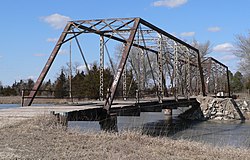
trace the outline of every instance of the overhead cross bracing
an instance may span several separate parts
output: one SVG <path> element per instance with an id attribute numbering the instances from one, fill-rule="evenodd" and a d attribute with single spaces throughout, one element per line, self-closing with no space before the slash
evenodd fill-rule
<path id="1" fill-rule="evenodd" d="M 219 96 L 230 96 L 230 90 L 229 75 L 229 71 L 227 66 L 215 59 L 211 57 L 209 57 L 202 61 L 202 66 L 204 74 L 204 77 L 206 89 L 206 94 L 213 95 L 219 94 L 217 95 Z M 228 95 L 223 95 L 226 94 Z"/>
<path id="2" fill-rule="evenodd" d="M 150 78 L 147 83 L 152 83 L 156 91 L 156 95 L 160 103 L 165 96 L 174 96 L 178 101 L 178 96 L 183 96 L 188 98 L 192 95 L 200 94 L 205 95 L 205 87 L 199 52 L 197 49 L 192 46 L 150 23 L 140 18 L 113 18 L 111 19 L 83 20 L 75 21 L 70 21 L 66 26 L 51 54 L 38 79 L 29 95 L 29 98 L 25 101 L 25 105 L 31 105 L 33 100 L 62 45 L 68 42 L 72 39 L 75 39 L 80 50 L 81 47 L 79 43 L 78 37 L 87 34 L 94 34 L 100 36 L 100 90 L 100 97 L 104 99 L 104 109 L 109 110 L 115 97 L 117 89 L 122 79 L 125 81 L 126 69 L 130 68 L 137 84 L 137 98 L 143 96 L 145 88 L 145 78 Z M 105 50 L 108 54 L 106 45 L 110 39 L 119 42 L 122 46 L 121 55 L 116 68 L 111 64 L 114 76 L 113 80 L 108 92 L 104 96 L 103 81 L 103 72 L 104 64 L 103 62 Z M 132 61 L 132 56 L 136 57 L 137 62 Z M 125 90 L 129 88 L 129 85 L 123 85 Z M 144 66 L 148 66 L 148 70 L 144 70 Z M 150 73 L 148 76 L 145 76 L 146 71 Z M 85 64 L 87 63 L 82 55 Z M 126 90 L 122 93 L 126 94 Z"/>

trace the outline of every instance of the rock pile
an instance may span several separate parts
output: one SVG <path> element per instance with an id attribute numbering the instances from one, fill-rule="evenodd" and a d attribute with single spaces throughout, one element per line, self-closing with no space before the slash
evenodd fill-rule
<path id="1" fill-rule="evenodd" d="M 205 119 L 223 120 L 238 119 L 242 119 L 242 117 L 241 112 L 245 118 L 248 119 L 250 118 L 250 100 L 235 100 L 236 104 L 233 104 L 231 98 L 223 98 L 203 97 L 197 97 L 197 100 L 200 104 L 201 109 L 203 113 Z"/>

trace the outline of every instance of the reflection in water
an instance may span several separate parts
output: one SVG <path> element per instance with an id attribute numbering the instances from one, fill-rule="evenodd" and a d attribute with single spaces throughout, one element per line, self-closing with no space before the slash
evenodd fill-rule
<path id="1" fill-rule="evenodd" d="M 141 113 L 140 117 L 133 117 L 129 116 L 117 117 L 117 123 L 119 131 L 134 130 L 140 131 L 144 134 L 155 136 L 167 136 L 173 139 L 186 139 L 191 140 L 208 143 L 213 145 L 222 146 L 227 146 L 243 147 L 250 148 L 250 122 L 241 123 L 240 121 L 226 122 L 198 121 L 189 121 L 180 119 L 176 117 L 175 113 L 172 119 L 170 116 L 166 116 L 160 112 L 147 112 L 145 113 Z M 78 128 L 82 130 L 100 131 L 100 127 L 99 122 L 69 122 L 69 128 Z"/>
<path id="2" fill-rule="evenodd" d="M 241 123 L 240 121 L 228 122 L 214 122 L 206 121 L 208 122 L 197 123 L 199 124 L 192 125 L 188 128 L 171 136 L 174 139 L 187 139 L 209 143 L 213 145 L 222 146 L 226 146 L 243 147 L 250 148 L 250 124 L 249 122 Z"/>
<path id="3" fill-rule="evenodd" d="M 170 137 L 179 132 L 187 129 L 192 125 L 199 122 L 186 121 L 188 120 L 185 121 L 181 119 L 175 118 L 170 117 L 172 116 L 167 116 L 165 120 L 161 120 L 154 122 L 147 123 L 142 126 L 142 133 L 145 134 L 153 136 L 166 136 Z"/>

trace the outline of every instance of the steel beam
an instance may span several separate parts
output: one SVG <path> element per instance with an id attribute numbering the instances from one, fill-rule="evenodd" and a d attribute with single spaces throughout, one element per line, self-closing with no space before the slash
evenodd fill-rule
<path id="1" fill-rule="evenodd" d="M 126 100 L 127 94 L 127 71 L 126 66 L 125 64 L 125 69 L 124 69 L 122 77 L 123 77 L 123 99 Z"/>
<path id="2" fill-rule="evenodd" d="M 99 92 L 100 100 L 103 101 L 103 97 L 104 83 L 104 37 L 102 36 L 100 36 L 100 85 Z"/>
<path id="3" fill-rule="evenodd" d="M 163 57 L 162 53 L 163 55 L 162 51 L 163 53 L 162 35 L 159 35 L 158 44 L 158 52 L 157 56 L 158 68 L 158 92 L 157 90 L 158 94 L 158 99 L 159 103 L 162 103 L 163 97 Z"/>
<path id="4" fill-rule="evenodd" d="M 186 63 L 187 67 L 187 75 L 186 79 L 187 77 L 187 81 L 186 84 L 187 82 L 186 87 L 187 95 L 186 95 L 188 99 L 190 98 L 191 94 L 191 72 L 190 57 L 190 52 L 188 48 L 186 46 L 186 50 L 187 56 L 186 54 L 187 58 L 187 65 Z"/>
<path id="5" fill-rule="evenodd" d="M 175 82 L 174 89 L 175 90 L 174 94 L 176 101 L 178 98 L 178 93 L 179 77 L 179 70 L 178 55 L 178 46 L 175 42 L 174 47 L 174 84 Z"/>
<path id="6" fill-rule="evenodd" d="M 126 62 L 131 48 L 137 31 L 140 21 L 140 19 L 138 18 L 134 20 L 134 24 L 128 39 L 127 38 L 126 45 L 122 54 L 122 57 L 119 64 L 117 73 L 116 74 L 114 78 L 114 80 L 110 89 L 111 94 L 107 94 L 107 97 L 104 105 L 104 109 L 106 109 L 108 113 L 112 104 L 117 88 L 118 85 L 120 81 L 122 73 L 123 73 L 124 67 Z"/>
<path id="7" fill-rule="evenodd" d="M 231 92 L 230 88 L 230 84 L 229 71 L 227 66 L 226 68 L 226 70 L 227 74 L 226 72 L 227 76 L 227 82 L 228 92 L 228 96 L 231 97 L 231 93 L 229 92 Z"/>
<path id="8" fill-rule="evenodd" d="M 50 57 L 36 83 L 33 90 L 37 90 L 40 86 L 50 67 L 54 60 L 54 59 L 62 44 L 74 38 L 75 38 L 79 48 L 81 48 L 76 37 L 83 33 L 92 33 L 100 35 L 101 39 L 100 40 L 100 96 L 103 97 L 103 82 L 104 60 L 104 46 L 105 48 L 104 37 L 120 42 L 124 43 L 125 47 L 122 53 L 122 57 L 119 64 L 117 73 L 116 73 L 111 87 L 104 104 L 104 109 L 109 110 L 111 106 L 119 83 L 122 76 L 125 72 L 124 70 L 129 53 L 132 46 L 137 47 L 145 51 L 147 58 L 150 63 L 149 57 L 147 51 L 155 53 L 157 55 L 159 75 L 158 95 L 163 96 L 163 89 L 162 85 L 163 81 L 163 54 L 166 46 L 166 53 L 168 50 L 170 54 L 169 62 L 173 68 L 172 69 L 174 73 L 169 73 L 171 80 L 174 74 L 175 86 L 175 95 L 177 99 L 178 84 L 182 86 L 182 91 L 185 90 L 185 93 L 190 94 L 191 90 L 191 66 L 197 67 L 199 71 L 200 85 L 203 95 L 205 95 L 205 89 L 203 73 L 199 52 L 197 49 L 183 41 L 175 37 L 161 29 L 140 18 L 114 18 L 112 19 L 86 20 L 69 22 L 65 28 L 56 46 L 52 52 Z M 161 35 L 161 40 L 158 45 L 158 48 L 150 48 L 151 44 L 157 47 L 157 41 L 153 41 L 150 39 L 158 38 L 157 35 Z M 182 72 L 181 67 L 184 63 L 186 73 Z M 184 73 L 187 79 L 188 80 L 180 80 Z M 37 92 L 31 92 L 30 95 L 34 98 Z M 138 34 L 138 39 L 135 41 L 135 35 Z M 32 104 L 33 98 L 31 101 L 25 104 Z M 72 35 L 66 39 L 67 34 Z M 75 32 L 74 29 L 79 30 L 79 32 Z M 151 64 L 149 64 L 151 71 L 152 69 Z M 188 50 L 186 54 L 185 47 Z M 144 42 L 141 46 L 140 42 Z M 152 75 L 154 80 L 155 81 L 154 75 Z M 140 74 L 141 70 L 137 73 Z M 141 29 L 138 29 L 139 25 Z M 138 79 L 142 79 L 140 76 Z M 193 56 L 191 60 L 191 55 Z M 138 63 L 138 65 L 143 66 Z M 149 39 L 149 41 L 145 40 Z"/>
<path id="9" fill-rule="evenodd" d="M 25 106 L 30 106 L 32 103 L 36 95 L 38 90 L 42 84 L 43 81 L 48 72 L 60 49 L 63 43 L 63 42 L 67 35 L 67 33 L 70 29 L 72 25 L 72 23 L 70 22 L 65 26 L 64 30 L 61 35 L 58 41 L 45 65 L 34 86 L 32 90 L 29 95 L 29 98 L 25 100 L 24 105 Z"/>
<path id="10" fill-rule="evenodd" d="M 142 19 L 140 20 L 141 24 L 142 24 L 152 29 L 153 30 L 154 30 L 159 33 L 162 34 L 167 37 L 175 41 L 176 42 L 177 42 L 197 52 L 198 52 L 198 49 L 197 49 L 189 44 L 177 38 L 161 29 L 150 23 Z"/>

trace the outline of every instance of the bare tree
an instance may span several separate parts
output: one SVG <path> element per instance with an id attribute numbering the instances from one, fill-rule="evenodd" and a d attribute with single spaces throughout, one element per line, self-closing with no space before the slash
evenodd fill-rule
<path id="1" fill-rule="evenodd" d="M 200 43 L 195 39 L 193 39 L 192 43 L 193 47 L 197 48 L 199 51 L 201 59 L 202 61 L 210 52 L 211 54 L 212 48 L 212 46 L 209 40 L 204 43 Z"/>
<path id="2" fill-rule="evenodd" d="M 234 54 L 241 59 L 240 68 L 241 71 L 245 74 L 249 76 L 250 76 L 250 32 L 249 30 L 248 36 L 242 35 L 236 35 L 235 49 Z"/>

